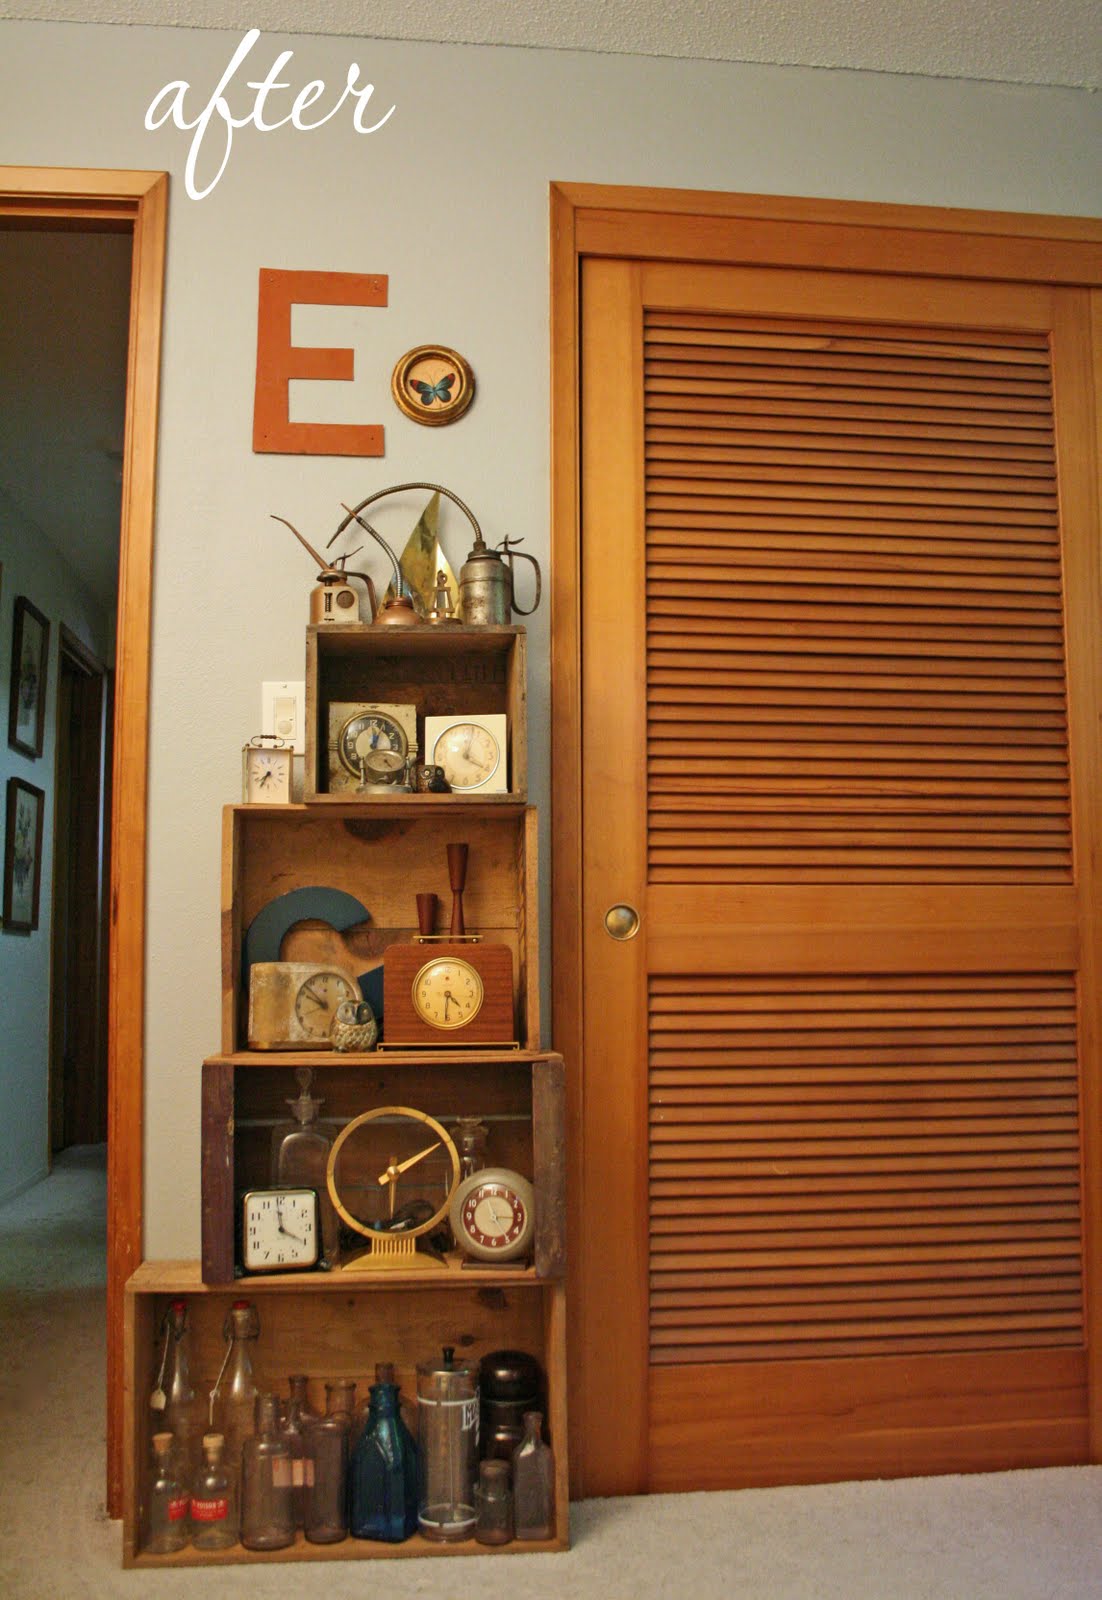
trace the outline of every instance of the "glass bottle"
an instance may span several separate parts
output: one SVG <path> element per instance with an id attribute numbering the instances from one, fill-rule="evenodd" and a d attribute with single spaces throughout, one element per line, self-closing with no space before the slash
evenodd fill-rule
<path id="1" fill-rule="evenodd" d="M 254 1377 L 249 1345 L 259 1334 L 259 1321 L 255 1307 L 244 1299 L 234 1303 L 224 1325 L 224 1335 L 229 1342 L 222 1370 L 212 1395 L 211 1422 L 224 1438 L 224 1459 L 233 1490 L 234 1504 L 239 1516 L 241 1509 L 241 1468 L 244 1443 L 253 1433 L 257 1388 Z"/>
<path id="2" fill-rule="evenodd" d="M 419 1417 L 419 1529 L 428 1540 L 452 1541 L 469 1538 L 475 1530 L 474 1487 L 478 1472 L 479 1396 L 476 1367 L 455 1361 L 453 1346 L 443 1349 L 443 1360 L 417 1364 L 417 1393 Z"/>
<path id="3" fill-rule="evenodd" d="M 177 1474 L 175 1440 L 170 1432 L 157 1432 L 152 1439 L 153 1465 L 149 1499 L 150 1515 L 150 1530 L 146 1548 L 150 1553 L 163 1554 L 178 1551 L 186 1546 L 189 1536 L 189 1493 Z"/>
<path id="4" fill-rule="evenodd" d="M 475 1487 L 476 1524 L 475 1537 L 478 1542 L 490 1545 L 506 1544 L 513 1538 L 513 1519 L 512 1496 L 509 1486 L 509 1463 L 498 1458 L 481 1461 L 479 1479 Z"/>
<path id="5" fill-rule="evenodd" d="M 349 1528 L 354 1537 L 402 1543 L 418 1529 L 418 1466 L 416 1445 L 400 1414 L 398 1384 L 386 1380 L 370 1386 L 369 1410 L 365 1429 L 356 1445 L 349 1466 Z"/>
<path id="6" fill-rule="evenodd" d="M 552 1449 L 542 1440 L 542 1413 L 533 1411 L 524 1413 L 525 1436 L 514 1452 L 512 1460 L 515 1531 L 517 1538 L 533 1540 L 548 1539 L 553 1536 L 554 1506 L 554 1462 Z"/>
<path id="7" fill-rule="evenodd" d="M 305 1434 L 307 1455 L 312 1463 L 313 1481 L 308 1494 L 305 1515 L 305 1536 L 310 1542 L 321 1543 L 337 1542 L 347 1537 L 347 1476 L 355 1385 L 352 1380 L 338 1380 L 326 1384 L 327 1413 L 310 1424 Z"/>
<path id="8" fill-rule="evenodd" d="M 279 1401 L 275 1394 L 258 1394 L 255 1403 L 255 1434 L 244 1442 L 242 1457 L 241 1542 L 248 1549 L 269 1550 L 283 1548 L 293 1543 L 295 1535 L 291 1453 L 289 1444 L 279 1431 Z"/>
<path id="9" fill-rule="evenodd" d="M 319 1419 L 309 1406 L 307 1392 L 308 1379 L 305 1375 L 297 1374 L 288 1377 L 290 1395 L 282 1422 L 282 1431 L 291 1448 L 296 1528 L 304 1527 L 308 1490 L 312 1483 L 312 1460 L 306 1452 L 306 1428 Z"/>
<path id="10" fill-rule="evenodd" d="M 182 1483 L 189 1486 L 199 1465 L 199 1442 L 204 1426 L 203 1407 L 190 1378 L 190 1341 L 187 1322 L 187 1304 L 185 1299 L 173 1299 L 167 1308 L 163 1324 L 164 1343 L 159 1379 L 150 1399 L 151 1408 L 159 1414 L 155 1420 L 159 1430 L 173 1435 L 176 1472 Z"/>
<path id="11" fill-rule="evenodd" d="M 236 1543 L 238 1521 L 231 1480 L 223 1458 L 224 1440 L 220 1433 L 207 1433 L 202 1440 L 203 1460 L 193 1480 L 190 1507 L 192 1542 L 196 1549 L 213 1550 L 228 1548 Z"/>
<path id="12" fill-rule="evenodd" d="M 486 1167 L 487 1163 L 486 1148 L 489 1130 L 478 1117 L 463 1116 L 457 1119 L 454 1131 L 455 1141 L 460 1158 L 461 1180 Z"/>
<path id="13" fill-rule="evenodd" d="M 319 1269 L 328 1270 L 337 1264 L 339 1251 L 338 1217 L 328 1193 L 326 1171 L 330 1150 L 337 1132 L 330 1124 L 319 1120 L 318 1113 L 324 1102 L 310 1093 L 314 1070 L 302 1066 L 294 1072 L 300 1088 L 298 1097 L 287 1101 L 292 1117 L 277 1124 L 271 1133 L 270 1178 L 273 1186 L 296 1186 L 314 1189 L 318 1196 L 319 1236 Z"/>

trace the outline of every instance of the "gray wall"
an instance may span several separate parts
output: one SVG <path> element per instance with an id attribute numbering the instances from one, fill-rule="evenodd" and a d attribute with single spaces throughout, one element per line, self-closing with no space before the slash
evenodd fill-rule
<path id="1" fill-rule="evenodd" d="M 207 200 L 188 200 L 181 181 L 190 135 L 169 127 L 146 133 L 142 118 L 156 90 L 173 78 L 195 83 L 194 116 L 220 76 L 239 36 L 186 30 L 14 23 L 0 25 L 0 162 L 165 169 L 172 171 L 154 594 L 148 913 L 146 1255 L 192 1257 L 199 1251 L 199 1064 L 219 1038 L 219 811 L 238 794 L 240 744 L 258 729 L 260 680 L 301 677 L 309 563 L 270 511 L 324 539 L 349 503 L 389 483 L 426 476 L 446 483 L 471 504 L 491 540 L 518 533 L 545 560 L 549 541 L 547 183 L 558 179 L 1088 214 L 1102 213 L 1102 97 L 1068 91 L 844 72 L 331 38 L 262 38 L 243 76 L 262 78 L 280 48 L 296 52 L 281 76 L 298 88 L 312 77 L 342 84 L 352 59 L 377 86 L 372 118 L 398 107 L 381 131 L 361 137 L 343 112 L 316 132 L 238 130 L 227 171 Z M 303 311 L 296 322 L 297 341 L 356 345 L 359 371 L 355 385 L 316 385 L 293 401 L 302 419 L 384 421 L 388 435 L 382 461 L 256 456 L 251 451 L 257 272 L 263 266 L 389 273 L 388 311 Z M 480 391 L 470 414 L 452 429 L 422 429 L 398 415 L 389 398 L 390 368 L 403 350 L 429 340 L 457 346 L 473 363 Z M 531 792 L 546 814 L 551 784 L 548 768 L 547 610 L 531 626 Z M 378 516 L 382 531 L 404 540 L 421 506 L 418 498 Z M 466 552 L 466 525 L 446 513 L 441 535 L 454 566 Z M 231 91 L 232 110 L 242 116 L 248 98 Z"/>

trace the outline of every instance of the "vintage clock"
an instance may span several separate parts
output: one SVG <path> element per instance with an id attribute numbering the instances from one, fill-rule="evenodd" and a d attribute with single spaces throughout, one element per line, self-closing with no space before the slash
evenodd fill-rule
<path id="1" fill-rule="evenodd" d="M 489 1262 L 510 1262 L 530 1254 L 535 1228 L 535 1198 L 532 1185 L 520 1174 L 505 1168 L 486 1168 L 473 1173 L 459 1184 L 451 1200 L 450 1221 L 456 1242 L 463 1251 L 477 1260 Z"/>
<path id="2" fill-rule="evenodd" d="M 460 1158 L 454 1142 L 442 1124 L 423 1111 L 403 1105 L 384 1105 L 368 1110 L 347 1123 L 335 1141 L 329 1155 L 326 1178 L 329 1197 L 344 1224 L 369 1242 L 366 1250 L 341 1262 L 343 1273 L 447 1265 L 438 1255 L 417 1254 L 417 1239 L 432 1232 L 446 1220 L 460 1175 Z"/>
<path id="3" fill-rule="evenodd" d="M 286 1187 L 251 1191 L 244 1195 L 242 1203 L 242 1266 L 246 1272 L 274 1272 L 309 1269 L 317 1265 L 319 1251 L 318 1228 L 318 1198 L 314 1189 Z"/>
<path id="4" fill-rule="evenodd" d="M 416 707 L 412 704 L 371 703 L 334 701 L 328 705 L 328 752 L 327 775 L 329 792 L 355 792 L 385 777 L 373 764 L 373 758 L 379 755 L 399 760 L 396 768 L 390 758 L 384 763 L 391 773 L 399 776 L 407 763 L 415 759 L 418 752 L 416 729 Z"/>
<path id="5" fill-rule="evenodd" d="M 425 760 L 442 767 L 453 794 L 472 794 L 503 793 L 508 792 L 508 770 L 507 747 L 508 717 L 501 713 L 425 717 Z"/>
<path id="6" fill-rule="evenodd" d="M 255 1049 L 280 1049 L 331 1048 L 331 1033 L 341 1005 L 347 1001 L 361 1002 L 363 998 L 357 981 L 351 974 L 335 968 L 308 962 L 257 962 L 250 968 L 248 1046 Z"/>
<path id="7" fill-rule="evenodd" d="M 291 799 L 291 785 L 293 765 L 293 747 L 281 738 L 267 735 L 258 735 L 251 739 L 242 749 L 242 794 L 246 803 L 289 803 Z"/>

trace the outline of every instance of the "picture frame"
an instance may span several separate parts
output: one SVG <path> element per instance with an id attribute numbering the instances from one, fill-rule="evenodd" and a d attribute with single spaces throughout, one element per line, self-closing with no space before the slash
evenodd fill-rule
<path id="1" fill-rule="evenodd" d="M 32 759 L 40 757 L 44 746 L 46 696 L 51 622 L 26 596 L 20 595 L 15 600 L 13 621 L 8 738 L 9 745 Z"/>
<path id="2" fill-rule="evenodd" d="M 444 426 L 455 422 L 467 411 L 475 395 L 475 378 L 469 363 L 455 350 L 445 346 L 421 345 L 405 353 L 394 366 L 391 382 L 392 397 L 399 410 L 411 420 L 425 426 Z"/>
<path id="3" fill-rule="evenodd" d="M 10 777 L 7 784 L 6 822 L 3 891 L 3 923 L 5 931 L 30 933 L 38 928 L 45 804 L 45 791 L 17 777 Z"/>

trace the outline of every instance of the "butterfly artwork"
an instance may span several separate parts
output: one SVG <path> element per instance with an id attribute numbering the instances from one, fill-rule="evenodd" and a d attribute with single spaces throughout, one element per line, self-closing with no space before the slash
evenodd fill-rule
<path id="1" fill-rule="evenodd" d="M 421 405 L 429 407 L 437 400 L 444 405 L 452 400 L 451 390 L 456 380 L 456 373 L 448 373 L 436 382 L 431 383 L 415 378 L 410 379 L 410 386 L 419 397 Z"/>
<path id="2" fill-rule="evenodd" d="M 405 416 L 420 425 L 434 427 L 450 424 L 463 415 L 470 405 L 474 395 L 475 381 L 470 365 L 458 351 L 441 345 L 420 345 L 409 351 L 399 359 L 392 373 L 391 390 L 394 401 Z"/>

